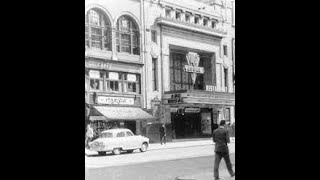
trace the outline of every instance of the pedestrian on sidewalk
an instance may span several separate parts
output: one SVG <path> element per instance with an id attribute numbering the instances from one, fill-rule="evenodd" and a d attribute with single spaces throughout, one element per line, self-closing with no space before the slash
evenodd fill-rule
<path id="1" fill-rule="evenodd" d="M 93 137 L 93 130 L 90 125 L 89 123 L 87 126 L 86 139 L 85 144 L 86 142 L 86 147 L 89 148 L 89 141 L 90 143 Z"/>
<path id="2" fill-rule="evenodd" d="M 163 125 L 159 128 L 160 134 L 160 140 L 161 146 L 163 143 L 166 144 L 166 129 L 165 124 L 161 124 Z"/>
<path id="3" fill-rule="evenodd" d="M 235 174 L 232 168 L 232 164 L 231 163 L 229 154 L 228 143 L 230 143 L 230 139 L 228 130 L 225 128 L 226 122 L 225 120 L 221 120 L 220 125 L 218 129 L 214 130 L 213 135 L 213 140 L 215 144 L 215 152 L 214 171 L 214 176 L 215 180 L 219 180 L 219 165 L 221 161 L 222 157 L 223 158 L 225 162 L 230 175 L 231 175 L 231 177 L 235 176 Z"/>

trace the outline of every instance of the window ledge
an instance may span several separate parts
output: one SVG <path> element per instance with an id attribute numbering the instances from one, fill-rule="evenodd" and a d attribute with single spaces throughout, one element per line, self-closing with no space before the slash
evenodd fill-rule
<path id="1" fill-rule="evenodd" d="M 127 61 L 131 62 L 135 62 L 139 63 L 140 61 L 140 55 L 136 55 L 125 53 L 117 53 L 117 57 L 119 61 L 124 61 L 129 62 Z"/>
<path id="2" fill-rule="evenodd" d="M 95 49 L 90 48 L 86 48 L 85 55 L 85 56 L 90 57 L 105 59 L 111 59 L 112 55 L 112 52 L 110 51 Z"/>

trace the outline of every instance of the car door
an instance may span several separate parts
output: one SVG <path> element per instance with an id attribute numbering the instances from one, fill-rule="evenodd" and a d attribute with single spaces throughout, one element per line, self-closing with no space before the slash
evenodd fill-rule
<path id="1" fill-rule="evenodd" d="M 119 147 L 123 148 L 124 150 L 126 147 L 126 142 L 125 137 L 126 139 L 125 133 L 123 130 L 122 132 L 118 132 L 116 135 L 116 146 Z"/>
<path id="2" fill-rule="evenodd" d="M 141 146 L 141 142 L 139 141 L 141 141 L 139 137 L 139 136 L 134 135 L 131 131 L 129 131 L 126 133 L 128 137 L 129 135 L 130 137 L 131 145 L 132 149 L 135 149 L 140 147 Z"/>
<path id="3" fill-rule="evenodd" d="M 128 131 L 124 132 L 126 133 L 126 141 L 127 149 L 135 149 L 135 139 L 132 137 L 134 137 L 132 132 Z"/>

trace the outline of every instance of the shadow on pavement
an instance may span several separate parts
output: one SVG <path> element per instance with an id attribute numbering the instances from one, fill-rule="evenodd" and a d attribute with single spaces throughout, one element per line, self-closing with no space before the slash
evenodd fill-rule
<path id="1" fill-rule="evenodd" d="M 98 157 L 113 156 L 119 156 L 127 154 L 131 154 L 140 153 L 138 152 L 133 152 L 131 153 L 124 151 L 122 152 L 120 153 L 122 154 L 116 155 L 112 154 L 112 152 L 108 152 L 104 155 L 94 154 L 90 154 L 92 155 L 84 154 L 88 157 Z"/>

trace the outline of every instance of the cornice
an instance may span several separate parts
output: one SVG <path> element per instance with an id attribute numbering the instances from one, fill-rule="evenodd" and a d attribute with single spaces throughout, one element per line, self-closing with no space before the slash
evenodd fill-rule
<path id="1" fill-rule="evenodd" d="M 222 38 L 226 37 L 227 33 L 226 31 L 221 31 L 216 29 L 208 28 L 200 26 L 187 23 L 179 21 L 174 20 L 170 18 L 160 17 L 156 19 L 156 23 L 164 25 L 178 28 L 183 29 L 190 31 L 194 31 L 195 32 L 204 34 L 217 37 Z"/>

